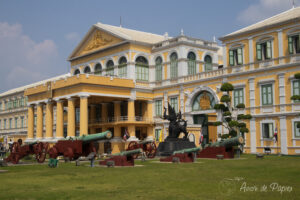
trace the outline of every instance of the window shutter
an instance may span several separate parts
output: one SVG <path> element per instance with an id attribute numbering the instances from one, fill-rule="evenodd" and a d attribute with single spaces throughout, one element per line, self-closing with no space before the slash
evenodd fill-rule
<path id="1" fill-rule="evenodd" d="M 229 65 L 233 66 L 234 65 L 234 61 L 233 50 L 230 50 L 229 53 Z"/>
<path id="2" fill-rule="evenodd" d="M 273 58 L 272 57 L 272 52 L 271 45 L 271 41 L 268 41 L 267 44 L 267 56 L 266 54 L 267 59 Z"/>
<path id="3" fill-rule="evenodd" d="M 238 63 L 239 65 L 243 64 L 243 60 L 242 55 L 243 57 L 242 52 L 242 48 L 238 48 L 237 50 L 238 54 Z"/>
<path id="4" fill-rule="evenodd" d="M 257 60 L 261 60 L 262 58 L 261 44 L 257 44 L 256 47 Z"/>
<path id="5" fill-rule="evenodd" d="M 288 39 L 288 43 L 289 53 L 292 54 L 293 54 L 293 41 L 291 36 L 289 36 Z"/>

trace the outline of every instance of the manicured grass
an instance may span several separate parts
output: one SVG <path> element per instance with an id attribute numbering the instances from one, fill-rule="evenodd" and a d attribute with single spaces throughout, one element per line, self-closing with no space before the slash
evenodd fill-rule
<path id="1" fill-rule="evenodd" d="M 0 168 L 0 170 L 8 170 L 8 172 L 0 173 L 0 199 L 24 200 L 61 199 L 111 199 L 109 200 L 120 199 L 149 199 L 153 200 L 160 199 L 178 199 L 182 200 L 191 199 L 204 200 L 217 199 L 223 200 L 230 199 L 254 199 L 258 200 L 263 199 L 287 199 L 291 200 L 300 198 L 300 157 L 268 156 L 261 160 L 256 159 L 254 155 L 243 155 L 239 160 L 219 160 L 197 159 L 197 163 L 187 164 L 164 164 L 151 161 L 142 162 L 137 160 L 136 165 L 144 165 L 140 167 L 109 168 L 99 167 L 90 168 L 87 163 L 77 168 L 74 163 L 60 163 L 58 168 L 50 168 L 46 165 L 16 166 Z M 289 186 L 293 190 L 290 192 L 281 192 L 277 190 L 271 191 L 270 184 L 276 183 L 280 186 Z M 246 191 L 245 184 L 253 190 L 257 187 L 257 191 Z M 267 191 L 260 191 L 265 184 Z"/>

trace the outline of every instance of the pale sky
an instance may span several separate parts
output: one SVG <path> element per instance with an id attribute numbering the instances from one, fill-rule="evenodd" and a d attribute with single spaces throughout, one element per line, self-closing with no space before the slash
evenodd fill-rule
<path id="1" fill-rule="evenodd" d="M 187 0 L 183 1 L 173 0 L 111 0 L 107 1 L 97 0 L 53 0 L 49 1 L 33 0 L 20 1 L 16 0 L 0 0 L 0 93 L 4 91 L 69 72 L 70 66 L 67 58 L 92 25 L 98 22 L 119 26 L 121 15 L 122 19 L 122 26 L 127 28 L 154 33 L 163 35 L 166 31 L 172 37 L 179 35 L 182 28 L 185 35 L 213 41 L 213 37 L 220 37 L 256 22 L 292 8 L 292 0 Z M 295 0 L 296 6 L 300 5 L 300 0 Z"/>

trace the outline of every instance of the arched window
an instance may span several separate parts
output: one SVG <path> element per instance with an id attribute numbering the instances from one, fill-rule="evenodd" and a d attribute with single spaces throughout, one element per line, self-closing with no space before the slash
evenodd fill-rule
<path id="1" fill-rule="evenodd" d="M 192 109 L 193 111 L 206 110 L 213 109 L 215 105 L 215 100 L 212 94 L 206 91 L 203 91 L 199 93 L 195 98 L 192 105 Z"/>
<path id="2" fill-rule="evenodd" d="M 136 80 L 147 81 L 149 80 L 149 67 L 148 62 L 146 58 L 142 56 L 139 56 L 136 60 L 136 65 L 135 69 L 136 75 Z"/>
<path id="3" fill-rule="evenodd" d="M 161 57 L 157 57 L 155 61 L 155 73 L 156 71 L 155 75 L 156 81 L 161 81 L 162 79 L 162 59 Z"/>
<path id="4" fill-rule="evenodd" d="M 84 70 L 84 73 L 90 73 L 91 71 L 91 70 L 89 66 L 86 66 Z"/>
<path id="5" fill-rule="evenodd" d="M 175 52 L 171 54 L 170 59 L 171 63 L 170 61 L 170 78 L 177 78 L 178 76 L 178 58 L 176 53 Z"/>
<path id="6" fill-rule="evenodd" d="M 188 75 L 191 75 L 196 74 L 196 56 L 193 52 L 189 52 L 187 57 L 188 59 Z"/>
<path id="7" fill-rule="evenodd" d="M 113 76 L 114 74 L 114 64 L 112 60 L 109 60 L 106 65 L 106 75 Z"/>
<path id="8" fill-rule="evenodd" d="M 210 55 L 206 55 L 204 59 L 205 65 L 205 71 L 211 71 L 212 69 L 212 59 Z"/>
<path id="9" fill-rule="evenodd" d="M 95 65 L 95 69 L 94 70 L 96 75 L 101 75 L 102 73 L 102 67 L 100 63 L 98 63 Z"/>
<path id="10" fill-rule="evenodd" d="M 74 75 L 80 74 L 80 70 L 78 69 L 77 68 L 74 72 Z"/>
<path id="11" fill-rule="evenodd" d="M 118 73 L 119 77 L 127 77 L 127 60 L 124 56 L 119 59 Z"/>

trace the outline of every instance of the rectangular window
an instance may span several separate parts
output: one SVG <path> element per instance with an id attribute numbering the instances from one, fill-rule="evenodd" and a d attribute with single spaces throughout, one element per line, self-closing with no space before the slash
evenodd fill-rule
<path id="1" fill-rule="evenodd" d="M 288 37 L 288 45 L 289 53 L 291 54 L 300 53 L 300 34 L 296 34 L 298 35 L 293 35 Z"/>
<path id="2" fill-rule="evenodd" d="M 243 48 L 236 48 L 238 49 L 233 49 L 229 50 L 229 64 L 230 66 L 241 65 L 243 64 Z"/>
<path id="3" fill-rule="evenodd" d="M 271 59 L 272 57 L 272 42 L 270 41 L 265 41 L 267 42 L 258 43 L 256 46 L 257 60 L 264 60 Z"/>
<path id="4" fill-rule="evenodd" d="M 240 89 L 234 89 L 234 104 L 235 108 L 238 104 L 244 104 L 244 89 L 242 88 L 238 88 Z"/>
<path id="5" fill-rule="evenodd" d="M 0 112 L 2 109 L 2 101 L 0 104 Z"/>
<path id="6" fill-rule="evenodd" d="M 156 81 L 161 81 L 162 79 L 162 64 L 156 64 L 156 70 L 155 68 L 156 72 Z"/>
<path id="7" fill-rule="evenodd" d="M 293 91 L 292 95 L 300 95 L 300 80 L 294 80 L 292 85 L 293 87 Z M 299 100 L 294 100 L 294 102 L 300 102 Z"/>
<path id="8" fill-rule="evenodd" d="M 15 121 L 15 128 L 18 128 L 18 118 L 16 116 Z"/>
<path id="9" fill-rule="evenodd" d="M 157 141 L 158 142 L 160 137 L 161 131 L 161 129 L 155 129 L 155 141 Z"/>
<path id="10" fill-rule="evenodd" d="M 297 124 L 300 123 L 300 121 L 296 121 L 295 123 L 294 121 L 294 135 L 296 138 L 300 138 L 300 128 L 297 127 Z"/>
<path id="11" fill-rule="evenodd" d="M 175 112 L 178 112 L 178 98 L 176 97 L 172 97 L 174 98 L 170 98 L 170 105 L 174 108 Z"/>
<path id="12" fill-rule="evenodd" d="M 20 128 L 24 128 L 24 117 L 21 117 L 21 121 Z"/>
<path id="13" fill-rule="evenodd" d="M 36 127 L 37 123 L 37 117 L 38 116 L 34 115 L 34 127 Z"/>
<path id="14" fill-rule="evenodd" d="M 78 123 L 80 122 L 80 108 L 75 108 L 75 122 Z"/>
<path id="15" fill-rule="evenodd" d="M 2 129 L 2 120 L 0 120 L 0 129 Z"/>
<path id="16" fill-rule="evenodd" d="M 127 64 L 120 64 L 118 68 L 119 77 L 127 77 Z"/>
<path id="17" fill-rule="evenodd" d="M 272 84 L 268 84 L 266 85 L 262 85 L 261 88 L 261 93 L 262 105 L 273 105 L 273 97 Z"/>
<path id="18" fill-rule="evenodd" d="M 155 116 L 162 116 L 162 100 L 156 100 L 155 103 Z"/>
<path id="19" fill-rule="evenodd" d="M 300 137 L 300 128 L 297 127 L 297 124 L 300 123 L 300 121 L 295 121 L 294 124 L 294 136 L 298 138 Z"/>
<path id="20" fill-rule="evenodd" d="M 137 64 L 136 67 L 136 80 L 147 81 L 149 80 L 149 70 L 148 66 L 144 66 L 144 65 Z"/>
<path id="21" fill-rule="evenodd" d="M 273 123 L 262 123 L 262 134 L 263 138 L 272 138 L 274 133 Z"/>
<path id="22" fill-rule="evenodd" d="M 6 129 L 6 125 L 7 127 L 6 122 L 7 122 L 5 118 L 4 120 L 4 129 Z"/>
<path id="23" fill-rule="evenodd" d="M 171 61 L 170 66 L 170 72 L 171 70 L 170 78 L 177 78 L 178 76 L 178 64 L 177 60 L 173 60 L 175 61 Z"/>
<path id="24" fill-rule="evenodd" d="M 12 118 L 10 118 L 9 121 L 9 129 L 12 129 Z"/>

